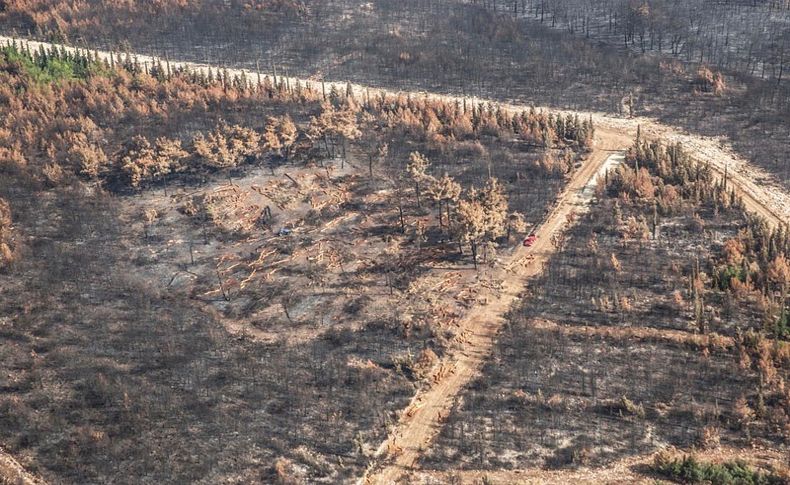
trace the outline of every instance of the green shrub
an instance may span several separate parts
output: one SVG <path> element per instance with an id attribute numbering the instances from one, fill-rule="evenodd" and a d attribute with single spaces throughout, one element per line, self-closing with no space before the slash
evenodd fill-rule
<path id="1" fill-rule="evenodd" d="M 0 69 L 28 77 L 38 84 L 46 84 L 75 79 L 84 79 L 90 76 L 103 74 L 108 68 L 101 63 L 94 61 L 85 56 L 56 51 L 39 51 L 32 53 L 22 50 L 13 45 L 0 48 Z"/>
<path id="2" fill-rule="evenodd" d="M 720 290 L 724 291 L 730 288 L 733 279 L 737 279 L 742 282 L 746 282 L 746 271 L 742 268 L 730 265 L 720 268 L 716 280 L 717 285 Z"/>
<path id="3" fill-rule="evenodd" d="M 737 460 L 720 463 L 711 463 L 698 460 L 692 456 L 672 457 L 660 452 L 655 459 L 653 469 L 668 478 L 679 482 L 692 484 L 701 483 L 708 483 L 718 485 L 780 485 L 784 483 L 783 479 L 773 474 L 757 470 L 742 461 Z"/>

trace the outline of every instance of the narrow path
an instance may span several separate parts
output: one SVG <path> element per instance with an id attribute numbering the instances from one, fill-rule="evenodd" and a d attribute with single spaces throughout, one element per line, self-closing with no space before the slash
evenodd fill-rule
<path id="1" fill-rule="evenodd" d="M 531 248 L 518 247 L 495 272 L 494 279 L 502 282 L 502 289 L 488 304 L 475 306 L 459 321 L 461 338 L 458 347 L 451 351 L 439 366 L 440 374 L 435 375 L 433 385 L 418 392 L 410 404 L 402 413 L 398 423 L 376 452 L 374 466 L 359 480 L 359 484 L 388 484 L 397 482 L 412 469 L 423 451 L 438 434 L 444 418 L 448 416 L 457 396 L 479 373 L 494 344 L 496 337 L 506 320 L 505 315 L 524 289 L 525 280 L 539 274 L 550 256 L 556 249 L 552 237 L 563 233 L 587 208 L 593 197 L 597 178 L 614 165 L 623 161 L 623 154 L 611 152 L 629 144 L 629 137 L 606 130 L 597 130 L 596 148 L 567 185 L 553 210 L 536 231 L 537 241 Z"/>

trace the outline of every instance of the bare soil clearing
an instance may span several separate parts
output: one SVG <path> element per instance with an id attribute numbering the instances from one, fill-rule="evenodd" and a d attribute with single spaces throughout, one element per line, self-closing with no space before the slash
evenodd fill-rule
<path id="1" fill-rule="evenodd" d="M 327 332 L 356 331 L 372 322 L 389 320 L 396 308 L 402 315 L 413 311 L 428 293 L 441 300 L 441 305 L 426 304 L 420 318 L 440 322 L 447 334 L 458 332 L 453 322 L 476 298 L 477 275 L 466 260 L 447 259 L 444 248 L 425 247 L 401 263 L 415 271 L 405 295 L 389 291 L 385 276 L 377 269 L 383 260 L 397 256 L 407 239 L 392 229 L 397 219 L 397 209 L 389 203 L 390 191 L 381 189 L 346 162 L 344 169 L 334 168 L 330 179 L 322 167 L 290 168 L 273 175 L 261 167 L 232 182 L 195 189 L 185 187 L 171 188 L 169 196 L 153 190 L 128 200 L 123 214 L 135 231 L 136 241 L 149 241 L 144 245 L 130 241 L 143 274 L 165 293 L 187 297 L 218 318 L 231 334 L 265 343 L 284 342 L 295 345 L 322 338 Z M 221 226 L 249 223 L 242 212 L 249 207 L 270 207 L 274 220 L 241 237 L 224 233 L 222 227 L 203 228 L 178 210 L 193 197 L 205 197 L 217 194 L 231 194 L 242 201 L 229 203 L 230 209 L 219 218 Z M 276 207 L 270 198 L 293 197 L 296 192 L 310 203 L 289 203 L 287 207 Z M 147 210 L 156 210 L 157 220 L 144 229 L 138 217 Z M 324 206 L 336 214 L 322 218 L 314 213 Z M 353 201 L 356 210 L 338 208 Z M 290 178 L 301 184 L 297 192 L 291 185 Z M 471 301 L 464 303 L 463 294 L 470 294 Z"/>

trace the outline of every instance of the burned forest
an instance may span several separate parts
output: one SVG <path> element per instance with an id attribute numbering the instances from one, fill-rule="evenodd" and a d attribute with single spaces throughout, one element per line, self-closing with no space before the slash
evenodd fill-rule
<path id="1" fill-rule="evenodd" d="M 790 59 L 790 5 L 785 1 L 561 0 L 159 0 L 0 0 L 0 484 L 198 483 L 327 484 L 653 483 L 790 484 Z"/>

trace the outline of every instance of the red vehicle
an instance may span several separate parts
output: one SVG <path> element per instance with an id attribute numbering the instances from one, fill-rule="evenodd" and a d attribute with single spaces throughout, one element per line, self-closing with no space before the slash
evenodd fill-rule
<path id="1" fill-rule="evenodd" d="M 537 238 L 537 236 L 533 234 L 530 234 L 532 235 L 527 236 L 525 240 L 523 242 L 523 246 L 526 247 L 530 247 L 536 242 Z"/>

